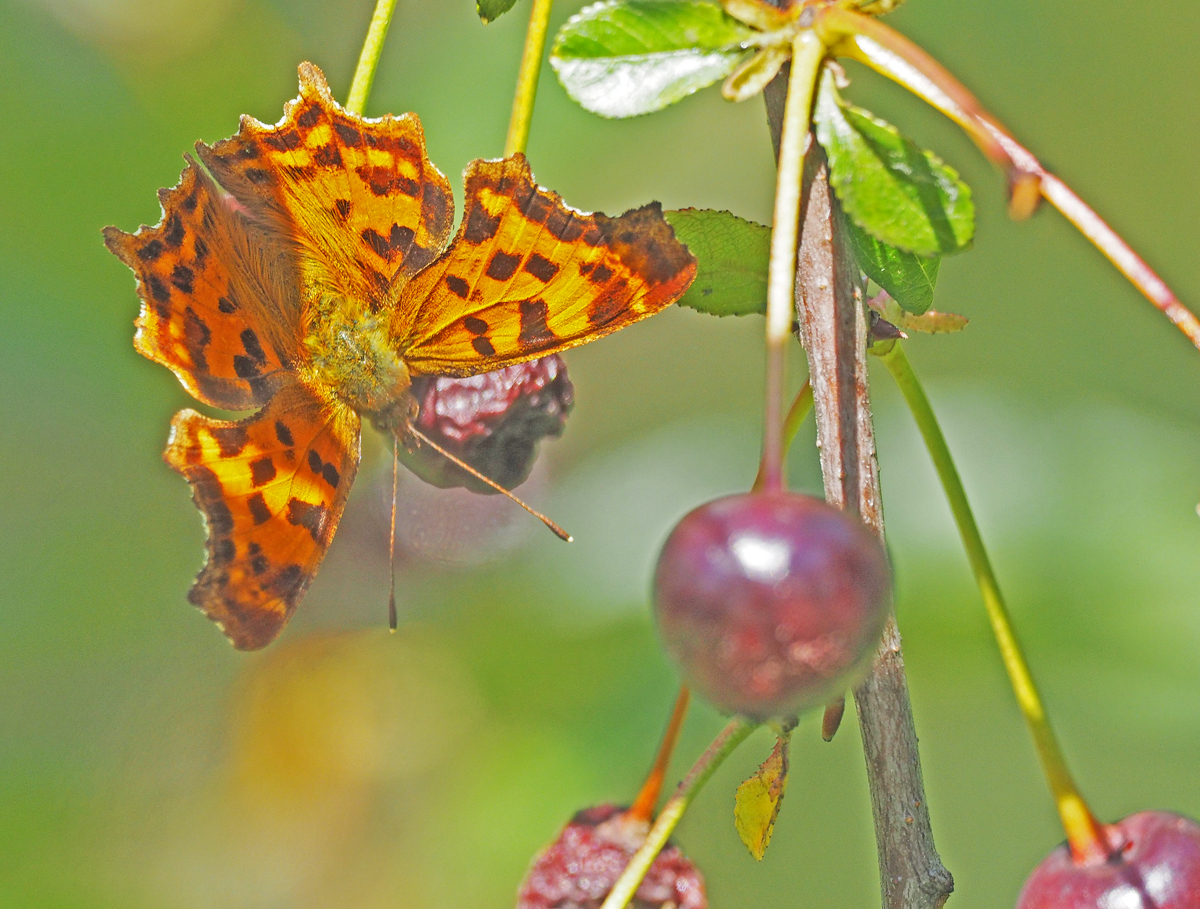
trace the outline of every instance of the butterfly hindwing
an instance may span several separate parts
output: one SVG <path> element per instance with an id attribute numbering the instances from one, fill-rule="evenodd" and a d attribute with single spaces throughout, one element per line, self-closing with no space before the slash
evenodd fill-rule
<path id="1" fill-rule="evenodd" d="M 427 158 L 420 120 L 413 114 L 368 119 L 347 113 L 333 98 L 321 71 L 308 62 L 300 66 L 300 96 L 286 104 L 283 120 L 271 127 L 244 116 L 237 134 L 210 147 L 198 144 L 198 154 L 220 183 L 261 220 L 300 247 L 304 281 L 311 294 L 326 292 L 360 300 L 375 308 L 391 302 L 400 286 L 443 251 L 453 224 L 453 197 L 447 179 Z"/>
<path id="2" fill-rule="evenodd" d="M 177 187 L 159 192 L 164 216 L 158 225 L 129 234 L 111 226 L 104 231 L 106 246 L 136 273 L 142 306 L 136 325 L 135 347 L 143 355 L 170 368 L 193 396 L 204 403 L 236 411 L 263 405 L 282 378 L 296 348 L 299 317 L 295 278 L 285 257 L 272 254 L 270 241 L 244 219 L 194 161 L 189 160 Z"/>
<path id="3" fill-rule="evenodd" d="M 403 289 L 393 320 L 393 333 L 406 364 L 414 374 L 468 375 L 492 370 L 591 341 L 655 313 L 677 300 L 695 277 L 695 259 L 677 239 L 655 203 L 614 218 L 571 210 L 554 194 L 535 185 L 523 154 L 497 161 L 474 161 L 467 171 L 463 222 L 450 250 Z"/>
<path id="4" fill-rule="evenodd" d="M 176 414 L 164 459 L 191 483 L 195 503 L 204 515 L 208 533 L 206 562 L 189 593 L 189 599 L 219 625 L 238 649 L 258 649 L 277 637 L 314 576 L 337 527 L 358 464 L 360 419 L 350 408 L 324 404 L 298 383 L 285 386 L 260 413 L 236 423 L 212 419 L 189 409 Z"/>

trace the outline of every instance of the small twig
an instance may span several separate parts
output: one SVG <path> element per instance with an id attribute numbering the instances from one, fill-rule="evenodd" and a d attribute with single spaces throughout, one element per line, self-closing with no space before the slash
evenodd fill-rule
<path id="1" fill-rule="evenodd" d="M 866 372 L 866 324 L 862 303 L 859 270 L 843 237 L 842 214 L 829 186 L 826 159 L 815 142 L 811 142 L 804 173 L 804 200 L 801 207 L 801 236 L 795 283 L 802 339 L 807 353 L 816 409 L 818 441 L 827 499 L 860 514 L 865 522 L 882 535 L 882 518 Z M 866 680 L 855 691 L 877 842 L 883 906 L 887 909 L 934 909 L 943 905 L 954 883 L 938 856 L 932 835 L 897 626 L 892 618 L 885 629 L 880 650 Z M 769 85 L 766 94 L 768 119 L 777 148 L 782 116 L 783 74 Z"/>
<path id="2" fill-rule="evenodd" d="M 757 728 L 757 724 L 739 717 L 731 720 L 693 765 L 672 796 L 664 806 L 643 844 L 633 856 L 603 903 L 600 909 L 625 909 L 636 893 L 658 854 L 664 847 L 691 801 L 725 759 Z"/>
<path id="3" fill-rule="evenodd" d="M 504 152 L 505 158 L 526 149 L 551 10 L 553 0 L 534 0 L 518 75 L 517 84 Z"/>
<path id="4" fill-rule="evenodd" d="M 354 75 L 345 108 L 350 113 L 361 115 L 365 108 L 394 9 L 396 0 L 378 0 L 373 14 Z"/>
<path id="5" fill-rule="evenodd" d="M 1074 855 L 1080 861 L 1102 859 L 1108 855 L 1107 838 L 1082 797 L 1071 775 L 1012 626 L 1008 612 L 960 477 L 930 402 L 899 342 L 880 357 L 895 379 L 914 417 L 943 487 L 957 525 L 1020 709 L 1028 725 Z"/>

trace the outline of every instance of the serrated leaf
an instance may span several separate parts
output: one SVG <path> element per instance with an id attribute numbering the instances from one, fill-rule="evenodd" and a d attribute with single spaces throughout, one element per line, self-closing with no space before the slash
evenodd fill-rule
<path id="1" fill-rule="evenodd" d="M 823 75 L 814 116 L 817 136 L 829 159 L 830 181 L 847 214 L 864 230 L 881 241 L 905 251 L 925 256 L 958 252 L 970 246 L 974 231 L 974 208 L 969 187 L 933 153 L 919 148 L 891 125 L 864 110 L 842 102 L 837 92 L 831 72 Z"/>
<path id="2" fill-rule="evenodd" d="M 860 267 L 871 279 L 888 292 L 899 306 L 910 313 L 922 314 L 932 305 L 941 256 L 925 257 L 906 252 L 874 238 L 847 218 L 847 232 L 850 244 Z"/>
<path id="3" fill-rule="evenodd" d="M 678 303 L 715 316 L 765 314 L 771 229 L 724 211 L 701 209 L 665 211 L 664 216 L 675 232 L 676 237 L 687 245 L 697 260 L 697 275 L 689 289 Z"/>
<path id="4" fill-rule="evenodd" d="M 777 740 L 775 747 L 756 773 L 742 783 L 736 790 L 734 816 L 735 826 L 740 838 L 755 859 L 762 860 L 770 841 L 786 788 L 788 771 L 788 737 L 782 737 Z"/>
<path id="5" fill-rule="evenodd" d="M 557 35 L 551 53 L 550 62 L 569 96 L 587 110 L 605 117 L 629 117 L 656 111 L 728 76 L 746 53 L 740 44 L 755 33 L 714 4 L 692 0 L 605 0 L 587 7 L 566 22 Z"/>
<path id="6" fill-rule="evenodd" d="M 482 21 L 486 24 L 493 21 L 501 15 L 510 10 L 515 4 L 517 0 L 476 0 L 477 13 Z"/>

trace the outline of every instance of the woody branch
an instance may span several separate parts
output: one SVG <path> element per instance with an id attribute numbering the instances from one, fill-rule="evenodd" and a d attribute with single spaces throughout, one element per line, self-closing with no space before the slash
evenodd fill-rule
<path id="1" fill-rule="evenodd" d="M 841 209 L 830 188 L 825 155 L 810 135 L 803 176 L 795 292 L 801 340 L 808 356 L 826 497 L 830 502 L 859 514 L 881 537 L 884 530 L 866 366 L 867 331 L 859 270 L 845 240 Z M 877 844 L 883 909 L 939 909 L 953 890 L 953 880 L 937 853 L 932 834 L 898 629 L 893 616 L 889 621 L 870 673 L 854 692 L 865 757 Z M 786 67 L 765 90 L 768 122 L 777 154 L 782 130 L 788 71 Z"/>

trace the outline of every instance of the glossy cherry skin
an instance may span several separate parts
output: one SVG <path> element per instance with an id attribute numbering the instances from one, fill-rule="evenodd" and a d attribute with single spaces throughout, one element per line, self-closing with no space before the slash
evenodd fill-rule
<path id="1" fill-rule="evenodd" d="M 1115 850 L 1113 858 L 1090 863 L 1075 863 L 1066 844 L 1059 846 L 1038 866 L 1026 882 L 1018 899 L 1017 909 L 1200 909 L 1200 824 L 1181 815 L 1162 811 L 1144 811 L 1129 816 L 1105 829 Z"/>
<path id="2" fill-rule="evenodd" d="M 708 503 L 687 514 L 672 531 L 660 555 L 654 581 L 655 612 L 662 639 L 688 684 L 717 707 L 754 718 L 790 717 L 843 693 L 872 659 L 889 612 L 891 580 L 886 554 L 878 538 L 857 519 L 816 498 L 790 492 L 737 494 Z"/>

